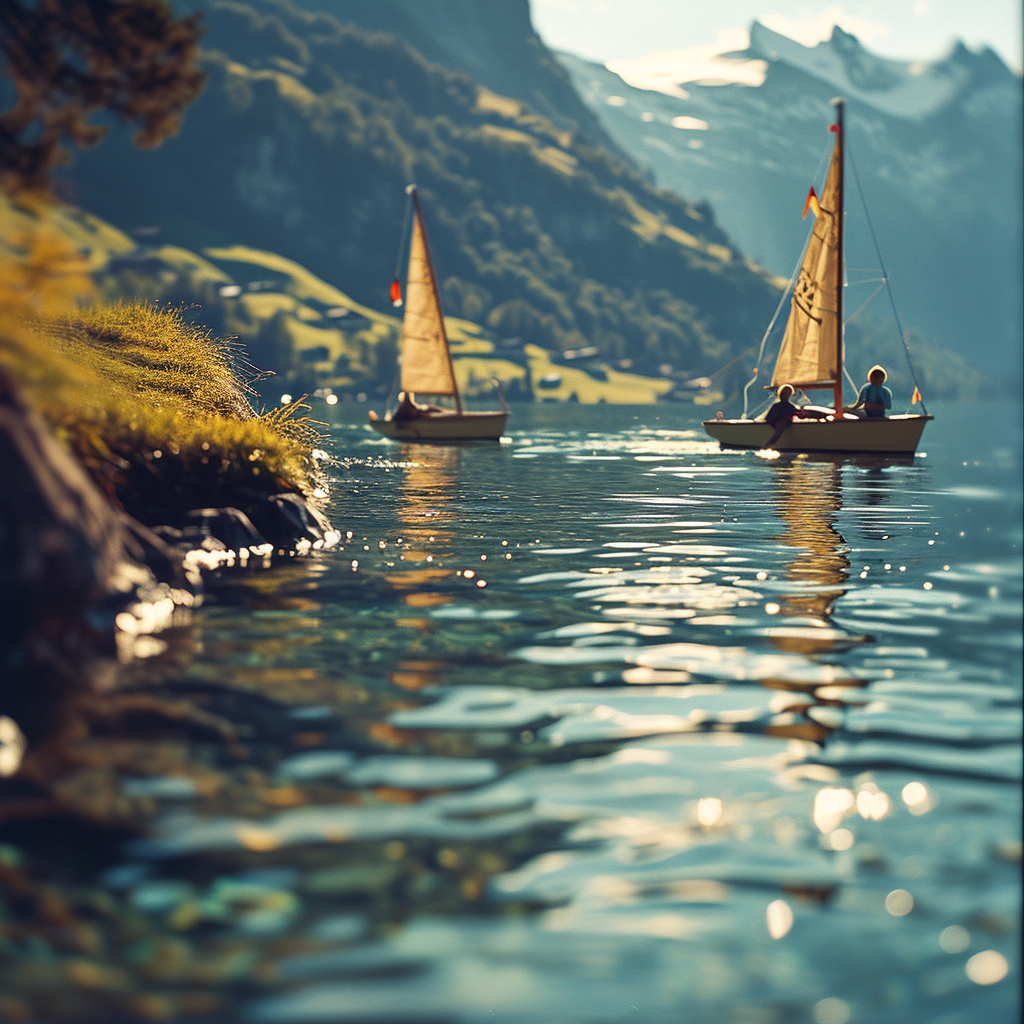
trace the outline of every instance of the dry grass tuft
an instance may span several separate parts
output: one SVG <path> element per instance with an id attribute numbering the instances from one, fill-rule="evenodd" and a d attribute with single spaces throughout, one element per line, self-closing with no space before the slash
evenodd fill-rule
<path id="1" fill-rule="evenodd" d="M 0 359 L 14 374 L 56 433 L 76 452 L 109 496 L 145 522 L 172 522 L 193 507 L 233 504 L 239 495 L 295 491 L 311 497 L 322 481 L 311 451 L 320 437 L 295 403 L 258 415 L 250 404 L 237 353 L 201 329 L 185 322 L 180 312 L 142 303 L 124 303 L 58 313 L 27 311 L 16 330 L 5 330 L 0 337 Z"/>

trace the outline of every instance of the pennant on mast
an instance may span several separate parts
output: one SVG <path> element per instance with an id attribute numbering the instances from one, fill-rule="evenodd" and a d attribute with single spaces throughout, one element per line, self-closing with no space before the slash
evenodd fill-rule
<path id="1" fill-rule="evenodd" d="M 821 211 L 816 193 L 812 184 L 809 190 L 803 212 L 803 218 L 805 220 L 809 209 L 813 212 L 816 218 L 820 215 Z"/>

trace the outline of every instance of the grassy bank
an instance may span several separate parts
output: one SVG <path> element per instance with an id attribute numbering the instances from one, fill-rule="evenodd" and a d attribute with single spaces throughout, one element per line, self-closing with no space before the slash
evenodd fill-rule
<path id="1" fill-rule="evenodd" d="M 174 522 L 192 508 L 233 504 L 233 495 L 293 491 L 313 498 L 322 486 L 312 453 L 317 434 L 293 405 L 256 414 L 247 395 L 245 367 L 228 344 L 185 322 L 179 312 L 138 303 L 126 303 L 50 314 L 34 313 L 14 331 L 4 331 L 0 357 L 58 436 L 77 454 L 108 496 L 144 522 Z"/>

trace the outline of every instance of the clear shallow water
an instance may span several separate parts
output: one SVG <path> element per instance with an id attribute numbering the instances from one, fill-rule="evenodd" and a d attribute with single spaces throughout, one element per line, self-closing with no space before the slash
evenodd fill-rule
<path id="1" fill-rule="evenodd" d="M 331 432 L 341 461 L 332 509 L 342 548 L 223 585 L 200 613 L 185 678 L 282 701 L 276 740 L 253 739 L 236 758 L 274 796 L 256 806 L 153 779 L 137 781 L 160 808 L 150 837 L 134 844 L 103 883 L 152 915 L 192 906 L 250 955 L 223 1019 L 255 1021 L 648 1022 L 968 1022 L 1017 1020 L 1019 976 L 1021 713 L 1021 418 L 1019 406 L 940 407 L 912 464 L 836 462 L 721 452 L 703 436 L 692 408 L 516 407 L 506 444 L 462 447 L 395 446 L 363 426 L 364 408 L 341 410 Z"/>

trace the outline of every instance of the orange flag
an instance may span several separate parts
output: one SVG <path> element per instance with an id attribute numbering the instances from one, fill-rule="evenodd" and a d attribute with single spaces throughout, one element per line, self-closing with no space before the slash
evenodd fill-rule
<path id="1" fill-rule="evenodd" d="M 390 296 L 394 306 L 398 306 L 402 305 L 401 288 L 397 278 L 393 280 L 390 289 Z"/>
<path id="2" fill-rule="evenodd" d="M 808 194 L 803 212 L 803 220 L 807 215 L 808 209 L 812 210 L 816 217 L 820 215 L 820 208 L 814 188 L 811 185 Z"/>
<path id="3" fill-rule="evenodd" d="M 918 387 L 915 386 L 912 397 L 912 405 L 922 402 L 922 397 Z"/>

